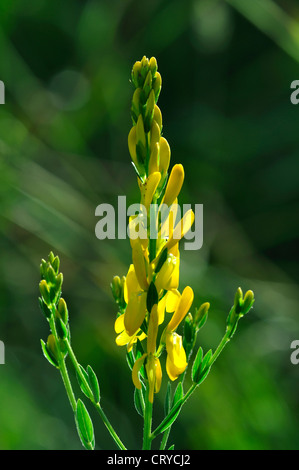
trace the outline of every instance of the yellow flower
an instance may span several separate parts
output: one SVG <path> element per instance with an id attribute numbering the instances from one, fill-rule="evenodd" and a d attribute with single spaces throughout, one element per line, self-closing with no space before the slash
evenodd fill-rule
<path id="1" fill-rule="evenodd" d="M 136 333 L 131 336 L 126 332 L 124 324 L 124 318 L 125 314 L 122 314 L 116 319 L 115 324 L 115 331 L 118 335 L 115 341 L 118 346 L 122 346 L 127 345 L 127 351 L 130 352 L 137 341 L 138 338 L 141 342 L 145 337 L 146 339 L 146 334 L 141 330 L 139 329 Z"/>
<path id="2" fill-rule="evenodd" d="M 194 296 L 193 291 L 188 285 L 184 290 L 176 306 L 176 308 L 171 319 L 166 328 L 166 347 L 167 353 L 166 368 L 168 376 L 172 381 L 177 379 L 185 370 L 187 366 L 187 360 L 185 351 L 182 342 L 182 337 L 175 332 L 175 330 L 188 313 L 193 301 Z"/>

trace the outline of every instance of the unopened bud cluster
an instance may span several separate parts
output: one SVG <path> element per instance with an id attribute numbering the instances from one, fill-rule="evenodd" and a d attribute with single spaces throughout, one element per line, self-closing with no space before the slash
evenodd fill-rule
<path id="1" fill-rule="evenodd" d="M 150 59 L 145 57 L 140 61 L 136 61 L 133 67 L 131 76 L 135 89 L 132 100 L 131 114 L 133 125 L 128 137 L 128 145 L 133 164 L 142 183 L 151 174 L 157 172 L 161 172 L 161 178 L 159 182 L 159 187 L 161 190 L 165 182 L 170 160 L 170 148 L 166 139 L 161 135 L 162 129 L 162 115 L 157 103 L 161 89 L 162 82 L 160 73 L 157 70 L 157 60 L 153 57 Z"/>
<path id="2" fill-rule="evenodd" d="M 51 330 L 55 327 L 55 332 L 51 331 L 46 343 L 42 342 L 43 351 L 49 361 L 51 359 L 51 363 L 57 367 L 59 367 L 59 353 L 64 357 L 66 353 L 66 349 L 63 341 L 65 338 L 69 338 L 68 309 L 65 301 L 61 296 L 62 291 L 63 275 L 59 270 L 60 262 L 58 256 L 56 256 L 51 252 L 48 257 L 48 261 L 42 259 L 40 267 L 41 279 L 39 286 L 41 297 L 39 297 L 39 302 L 41 310 L 50 324 Z"/>

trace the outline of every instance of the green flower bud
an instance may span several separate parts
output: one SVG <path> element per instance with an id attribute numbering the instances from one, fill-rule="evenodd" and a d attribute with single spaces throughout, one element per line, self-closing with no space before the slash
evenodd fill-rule
<path id="1" fill-rule="evenodd" d="M 58 256 L 55 256 L 54 260 L 53 258 L 52 266 L 56 274 L 60 273 L 59 272 L 60 261 Z"/>
<path id="2" fill-rule="evenodd" d="M 50 296 L 50 292 L 48 288 L 47 282 L 45 280 L 41 280 L 39 284 L 39 288 L 42 298 L 47 306 L 50 306 L 51 302 Z"/>
<path id="3" fill-rule="evenodd" d="M 236 313 L 239 314 L 241 313 L 243 304 L 243 293 L 241 288 L 239 287 L 235 295 L 234 304 L 234 308 Z"/>
<path id="4" fill-rule="evenodd" d="M 52 251 L 51 251 L 48 256 L 48 260 L 51 265 L 55 257 Z"/>
<path id="5" fill-rule="evenodd" d="M 57 307 L 57 311 L 59 315 L 59 316 L 66 325 L 68 321 L 68 310 L 67 305 L 64 299 L 62 298 L 60 298 Z"/>
<path id="6" fill-rule="evenodd" d="M 194 323 L 197 330 L 199 330 L 205 323 L 207 319 L 208 313 L 210 307 L 210 303 L 208 302 L 204 303 L 196 310 L 196 312 L 194 318 Z"/>
<path id="7" fill-rule="evenodd" d="M 247 291 L 244 297 L 243 303 L 242 310 L 243 315 L 247 314 L 248 312 L 251 308 L 254 302 L 254 295 L 253 291 L 249 290 L 250 291 Z"/>
<path id="8" fill-rule="evenodd" d="M 53 334 L 51 334 L 48 336 L 47 343 L 47 348 L 49 352 L 58 363 L 59 352 L 59 349 L 57 345 L 56 340 Z"/>

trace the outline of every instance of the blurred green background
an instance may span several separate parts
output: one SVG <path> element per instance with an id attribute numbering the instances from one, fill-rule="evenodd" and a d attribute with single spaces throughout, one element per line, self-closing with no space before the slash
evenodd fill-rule
<path id="1" fill-rule="evenodd" d="M 70 310 L 73 347 L 83 365 L 91 364 L 100 378 L 103 408 L 129 448 L 140 448 L 142 423 L 133 406 L 133 388 L 123 349 L 115 345 L 114 323 L 116 308 L 109 289 L 113 274 L 125 275 L 131 259 L 129 240 L 97 240 L 95 233 L 95 207 L 104 202 L 116 205 L 118 195 L 127 195 L 129 204 L 137 201 L 138 191 L 127 148 L 132 87 L 129 81 L 132 64 L 144 56 L 156 56 L 163 81 L 159 104 L 163 114 L 164 134 L 172 148 L 172 163 L 184 163 L 186 177 L 180 202 L 204 204 L 204 242 L 201 251 L 182 251 L 180 287 L 193 286 L 196 306 L 205 300 L 211 303 L 210 319 L 198 338 L 204 349 L 216 347 L 225 329 L 225 319 L 238 287 L 255 290 L 255 309 L 240 322 L 238 332 L 215 365 L 208 378 L 187 403 L 169 439 L 179 449 L 299 449 L 299 367 L 290 363 L 290 343 L 299 337 L 298 249 L 299 235 L 299 156 L 298 107 L 290 103 L 290 83 L 299 78 L 299 6 L 297 0 L 150 0 L 64 0 L 0 1 L 0 79 L 5 83 L 6 103 L 0 106 L 0 338 L 5 344 L 5 365 L 0 365 L 0 449 L 81 449 L 72 414 L 59 374 L 42 356 L 39 338 L 47 339 L 48 326 L 38 308 L 39 263 L 52 250 L 60 256 L 64 280 L 64 294 Z M 114 449 L 114 443 L 91 408 L 98 449 Z M 162 391 L 155 403 L 157 425 L 163 409 Z"/>

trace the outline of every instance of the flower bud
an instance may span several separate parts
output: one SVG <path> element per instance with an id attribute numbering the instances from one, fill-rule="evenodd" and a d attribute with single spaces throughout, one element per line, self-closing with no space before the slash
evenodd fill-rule
<path id="1" fill-rule="evenodd" d="M 42 280 L 39 284 L 39 289 L 42 297 L 46 305 L 48 306 L 51 304 L 50 293 L 49 289 L 48 288 L 47 282 L 44 280 Z"/>
<path id="2" fill-rule="evenodd" d="M 156 73 L 158 68 L 157 61 L 155 57 L 151 57 L 150 61 L 149 62 L 149 67 L 153 77 L 154 77 Z"/>
<path id="3" fill-rule="evenodd" d="M 65 324 L 67 324 L 68 320 L 68 310 L 67 305 L 64 299 L 62 298 L 60 298 L 57 307 L 57 311 L 60 317 Z"/>
<path id="4" fill-rule="evenodd" d="M 243 302 L 242 311 L 243 315 L 247 314 L 254 302 L 254 295 L 253 291 L 249 290 L 250 291 L 247 291 L 244 297 Z"/>
<path id="5" fill-rule="evenodd" d="M 236 313 L 239 314 L 241 313 L 243 302 L 243 293 L 241 288 L 239 287 L 235 295 L 234 304 L 234 308 Z"/>
<path id="6" fill-rule="evenodd" d="M 136 89 L 137 88 L 138 88 L 140 84 L 141 80 L 141 63 L 142 62 L 138 61 L 133 65 L 133 67 L 131 75 L 133 83 Z"/>
<path id="7" fill-rule="evenodd" d="M 159 142 L 160 148 L 160 154 L 159 169 L 161 173 L 166 173 L 168 170 L 170 162 L 170 156 L 171 150 L 170 152 L 170 147 L 167 141 L 164 137 L 161 137 Z"/>
<path id="8" fill-rule="evenodd" d="M 155 77 L 153 81 L 153 89 L 155 93 L 155 98 L 157 103 L 160 93 L 162 84 L 162 80 L 161 76 L 159 72 L 157 72 Z"/>

